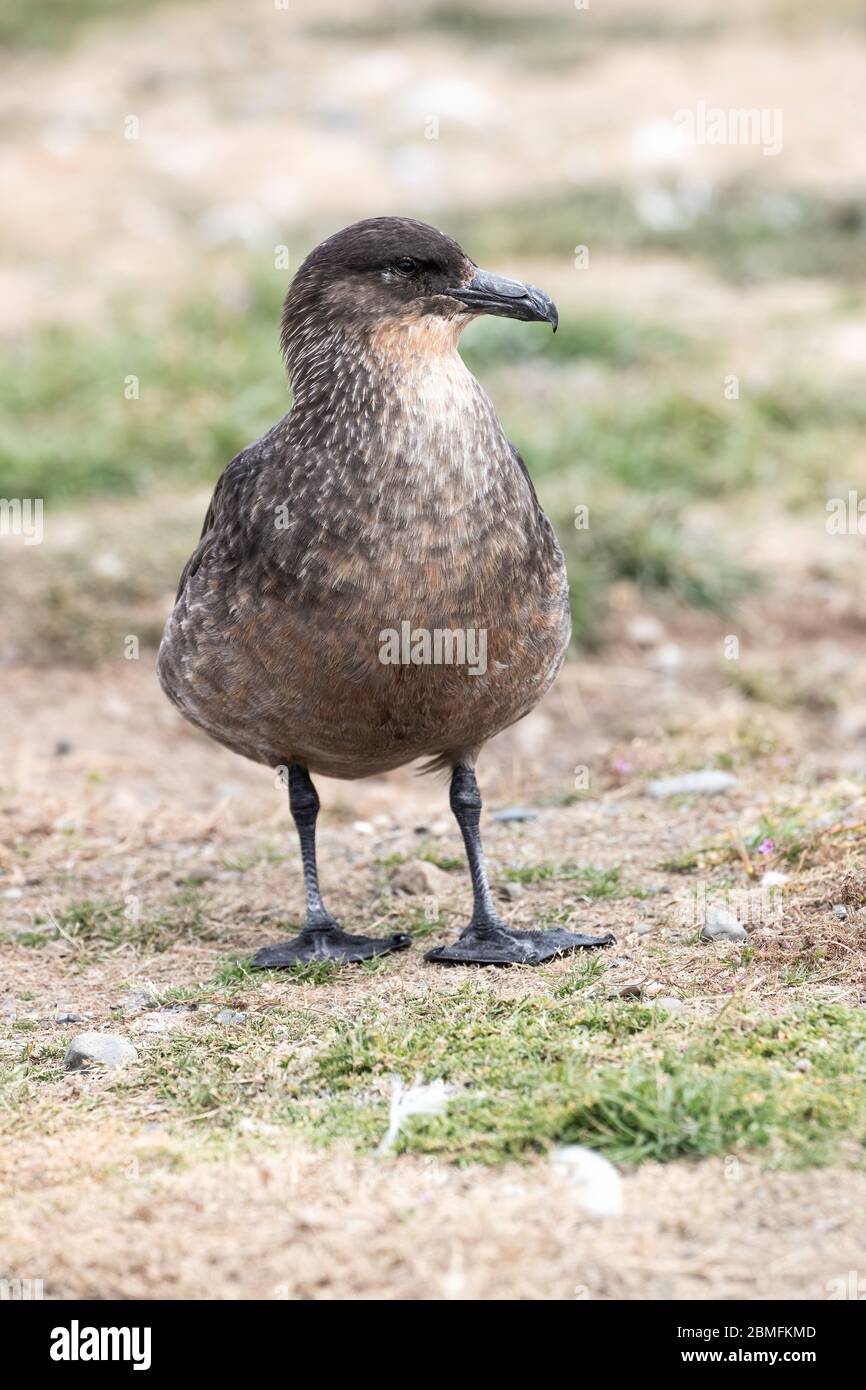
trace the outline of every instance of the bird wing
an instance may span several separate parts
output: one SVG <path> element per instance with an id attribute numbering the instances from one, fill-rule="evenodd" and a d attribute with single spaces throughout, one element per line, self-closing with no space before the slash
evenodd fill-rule
<path id="1" fill-rule="evenodd" d="M 225 525 L 225 515 L 240 514 L 240 509 L 233 505 L 249 482 L 252 473 L 257 470 L 259 462 L 257 445 L 252 445 L 234 458 L 226 467 L 217 482 L 206 512 L 199 541 L 186 563 L 180 577 L 175 601 L 180 598 L 188 581 L 197 573 L 217 531 Z"/>

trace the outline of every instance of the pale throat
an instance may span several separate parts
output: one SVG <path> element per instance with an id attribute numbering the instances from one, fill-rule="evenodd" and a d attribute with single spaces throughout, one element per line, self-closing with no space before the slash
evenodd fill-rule
<path id="1" fill-rule="evenodd" d="M 377 323 L 322 331 L 308 324 L 295 339 L 296 349 L 290 368 L 296 400 L 290 415 L 301 448 L 313 446 L 335 456 L 346 453 L 352 458 L 351 475 L 355 482 L 416 501 L 410 505 L 424 507 L 429 503 L 455 514 L 475 497 L 486 494 L 514 469 L 513 456 L 487 393 L 465 365 L 458 350 L 460 334 L 471 315 L 447 317 L 431 315 L 396 316 Z"/>
<path id="2" fill-rule="evenodd" d="M 460 334 L 470 316 L 448 318 L 429 316 L 390 320 L 367 336 L 366 358 L 382 386 L 383 426 L 387 426 L 388 452 L 407 458 L 420 469 L 441 470 L 463 475 L 466 483 L 478 484 L 480 473 L 495 465 L 501 449 L 509 451 L 494 410 L 484 389 L 466 366 L 458 350 Z"/>

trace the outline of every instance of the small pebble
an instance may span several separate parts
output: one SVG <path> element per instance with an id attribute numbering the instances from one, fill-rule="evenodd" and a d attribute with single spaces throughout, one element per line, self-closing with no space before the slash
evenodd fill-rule
<path id="1" fill-rule="evenodd" d="M 635 934 L 639 936 L 644 936 L 653 932 L 654 928 L 654 924 L 644 921 L 640 921 L 633 924 L 630 930 Z"/>
<path id="2" fill-rule="evenodd" d="M 368 821 L 359 820 L 353 822 L 351 828 L 354 833 L 368 836 L 374 834 L 374 826 Z"/>
<path id="3" fill-rule="evenodd" d="M 70 1010 L 56 1014 L 54 1021 L 58 1024 L 66 1024 L 83 1022 L 93 1015 L 88 1015 Z"/>
<path id="4" fill-rule="evenodd" d="M 684 1012 L 685 1006 L 681 1000 L 672 996 L 660 996 L 654 1000 L 654 1006 L 665 1011 L 665 1012 L 675 1014 Z"/>
<path id="5" fill-rule="evenodd" d="M 614 986 L 609 992 L 609 998 L 620 997 L 640 997 L 643 991 L 642 981 L 635 979 L 630 979 Z"/>
<path id="6" fill-rule="evenodd" d="M 719 770 L 706 769 L 677 776 L 651 781 L 648 785 L 649 794 L 660 799 L 687 794 L 716 795 L 731 789 L 737 785 L 737 779 L 730 774 Z"/>
<path id="7" fill-rule="evenodd" d="M 788 881 L 788 876 L 784 873 L 773 870 L 768 870 L 762 876 L 760 882 L 760 886 L 765 888 L 781 886 Z"/>
<path id="8" fill-rule="evenodd" d="M 724 908 L 719 906 L 711 906 L 706 911 L 702 933 L 704 939 L 712 941 L 725 939 L 739 941 L 745 940 L 747 934 L 744 928 L 735 917 Z"/>
<path id="9" fill-rule="evenodd" d="M 848 919 L 848 908 L 843 904 L 833 904 L 833 911 L 839 920 L 844 921 Z"/>
<path id="10" fill-rule="evenodd" d="M 524 894 L 525 890 L 524 885 L 518 882 L 505 882 L 497 885 L 497 895 L 501 900 L 509 902 L 514 902 Z"/>
<path id="11" fill-rule="evenodd" d="M 600 1217 L 622 1216 L 624 1206 L 622 1182 L 618 1172 L 610 1162 L 599 1154 L 580 1146 L 571 1145 L 557 1147 L 551 1152 L 549 1161 L 552 1168 L 566 1178 L 571 1186 L 578 1205 L 589 1214 Z"/>
<path id="12" fill-rule="evenodd" d="M 247 1012 L 226 1008 L 219 1011 L 215 1016 L 215 1022 L 226 1025 L 238 1025 L 243 1024 L 246 1020 L 247 1016 Z"/>
<path id="13" fill-rule="evenodd" d="M 451 890 L 453 882 L 443 870 L 426 860 L 418 860 L 400 866 L 392 880 L 392 888 L 396 892 L 419 896 L 434 895 Z"/>
<path id="14" fill-rule="evenodd" d="M 139 1032 L 159 1035 L 169 1033 L 182 1024 L 182 1018 L 176 1014 L 159 1014 L 150 1016 L 137 1025 Z"/>
<path id="15" fill-rule="evenodd" d="M 496 812 L 491 817 L 492 821 L 500 823 L 523 822 L 531 821 L 537 819 L 537 812 L 529 808 L 515 807 L 509 807 Z"/>
<path id="16" fill-rule="evenodd" d="M 80 1070 L 95 1062 L 111 1068 L 119 1067 L 136 1059 L 138 1055 L 137 1049 L 129 1040 L 118 1035 L 94 1032 L 88 1032 L 75 1036 L 69 1046 L 64 1061 L 66 1071 Z"/>
<path id="17" fill-rule="evenodd" d="M 135 1014 L 152 1005 L 155 1001 L 155 990 L 151 987 L 134 987 L 122 998 L 117 1006 L 111 1006 L 116 1009 L 121 1007 L 126 1014 Z"/>

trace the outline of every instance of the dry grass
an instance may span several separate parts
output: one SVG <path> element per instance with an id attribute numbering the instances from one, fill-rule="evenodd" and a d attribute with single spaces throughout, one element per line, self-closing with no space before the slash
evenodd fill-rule
<path id="1" fill-rule="evenodd" d="M 470 1300 L 699 1299 L 826 1298 L 829 1282 L 858 1267 L 865 1236 L 866 1175 L 828 1169 L 808 1174 L 764 1173 L 749 1164 L 647 1165 L 625 1179 L 626 1215 L 620 1220 L 590 1221 L 577 1211 L 566 1183 L 545 1169 L 455 1170 L 416 1157 L 384 1162 L 274 1147 L 265 1139 L 242 1141 L 217 1164 L 198 1162 L 194 1144 L 154 1130 L 129 1144 L 109 1126 L 47 1141 L 36 1156 L 31 1146 L 6 1151 L 3 1178 L 13 1189 L 0 1206 L 7 1247 L 23 1276 L 45 1279 L 46 1297 L 83 1298 Z"/>

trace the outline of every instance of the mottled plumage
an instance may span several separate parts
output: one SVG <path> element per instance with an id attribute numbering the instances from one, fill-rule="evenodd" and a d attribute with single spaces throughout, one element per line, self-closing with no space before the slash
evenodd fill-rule
<path id="1" fill-rule="evenodd" d="M 521 458 L 506 439 L 489 398 L 458 356 L 459 333 L 479 311 L 555 321 L 555 308 L 540 291 L 479 272 L 453 240 L 418 222 L 382 218 L 360 223 L 323 242 L 302 264 L 286 297 L 281 340 L 295 398 L 289 414 L 230 463 L 218 482 L 198 546 L 186 566 L 159 654 L 158 673 L 166 693 L 189 720 L 235 751 L 257 761 L 343 778 L 367 777 L 424 757 L 435 767 L 471 767 L 483 742 L 527 713 L 548 689 L 561 663 L 571 629 L 562 553 Z M 473 675 L 467 664 L 383 664 L 381 633 L 408 623 L 414 629 L 485 632 L 487 670 Z"/>
<path id="2" fill-rule="evenodd" d="M 449 766 L 531 709 L 549 686 L 561 662 L 569 634 L 567 583 L 561 552 L 522 461 L 505 437 L 489 398 L 458 356 L 458 335 L 470 315 L 455 301 L 451 314 L 426 316 L 414 309 L 385 323 L 357 311 L 328 320 L 311 290 L 331 262 L 318 251 L 303 266 L 287 299 L 284 338 L 295 402 L 283 420 L 229 464 L 217 486 L 199 544 L 184 572 L 158 661 L 162 686 L 188 719 L 237 752 L 273 766 L 299 760 L 311 771 L 346 778 L 368 776 L 425 756 Z M 466 666 L 382 664 L 380 633 L 408 621 L 414 628 L 487 631 L 487 673 L 472 675 Z M 446 241 L 459 282 L 469 281 L 475 268 Z M 328 270 L 329 301 L 335 285 Z"/>

